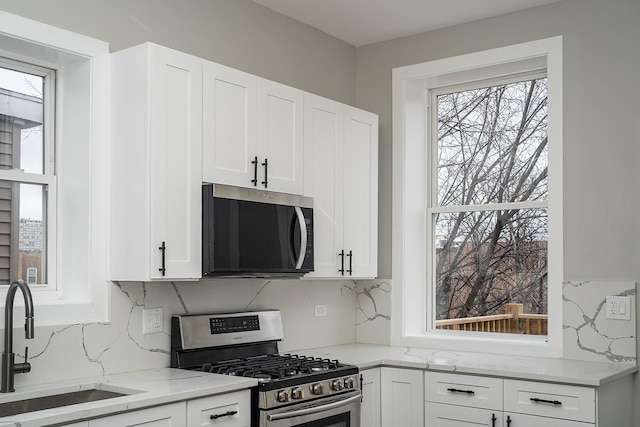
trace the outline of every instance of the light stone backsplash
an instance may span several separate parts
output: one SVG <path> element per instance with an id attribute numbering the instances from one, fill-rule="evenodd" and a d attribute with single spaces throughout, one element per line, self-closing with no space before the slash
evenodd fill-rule
<path id="1" fill-rule="evenodd" d="M 563 357 L 569 359 L 630 364 L 635 364 L 637 360 L 636 351 L 636 286 L 634 282 L 573 281 L 563 282 Z M 614 320 L 606 318 L 606 296 L 631 296 L 631 320 Z"/>
<path id="2" fill-rule="evenodd" d="M 391 297 L 392 281 L 389 279 L 378 279 L 374 280 L 361 280 L 357 281 L 356 292 L 356 341 L 360 343 L 386 345 L 390 345 L 391 327 Z"/>
<path id="3" fill-rule="evenodd" d="M 16 387 L 152 368 L 169 366 L 170 320 L 172 314 L 271 309 L 281 309 L 285 336 L 278 348 L 283 352 L 296 349 L 322 347 L 355 342 L 386 345 L 390 344 L 391 297 L 392 281 L 383 279 L 350 281 L 218 279 L 195 282 L 135 283 L 110 283 L 111 313 L 110 322 L 37 327 L 35 339 L 26 341 L 18 326 L 23 323 L 16 312 L 14 336 L 14 350 L 17 354 L 17 361 L 22 361 L 25 344 L 29 346 L 29 357 L 32 367 L 31 373 L 15 375 Z M 610 282 L 568 281 L 563 284 L 564 342 L 564 357 L 568 359 L 636 364 L 636 341 L 635 284 L 631 282 Z M 632 321 L 610 320 L 605 318 L 606 295 L 632 295 Z M 163 307 L 164 333 L 142 334 L 142 309 Z M 314 317 L 315 304 L 327 304 L 327 317 Z"/>
<path id="4" fill-rule="evenodd" d="M 352 281 L 281 280 L 244 279 L 215 279 L 196 282 L 132 283 L 110 283 L 110 322 L 37 327 L 34 340 L 25 340 L 18 328 L 14 332 L 14 349 L 17 361 L 22 361 L 25 344 L 29 346 L 29 357 L 32 367 L 31 373 L 15 375 L 16 388 L 38 384 L 153 368 L 169 366 L 170 334 L 170 319 L 173 314 L 238 311 L 242 310 L 281 309 L 285 339 L 279 344 L 280 351 L 351 343 L 355 341 L 356 315 L 356 284 Z M 142 309 L 163 307 L 164 332 L 146 335 L 142 334 Z M 314 317 L 314 304 L 326 304 L 328 315 L 324 317 Z M 17 312 L 15 325 L 23 324 Z"/>

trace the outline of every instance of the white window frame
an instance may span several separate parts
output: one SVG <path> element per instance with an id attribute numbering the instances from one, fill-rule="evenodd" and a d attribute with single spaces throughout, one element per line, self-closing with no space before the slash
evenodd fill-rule
<path id="1" fill-rule="evenodd" d="M 54 264 L 49 266 L 48 276 L 56 283 L 56 291 L 33 292 L 36 326 L 102 321 L 108 320 L 108 263 L 107 259 L 108 225 L 108 173 L 109 47 L 107 43 L 21 17 L 0 11 L 0 56 L 22 62 L 56 70 L 55 130 L 56 174 L 51 185 L 57 185 L 57 195 L 54 208 L 48 210 L 49 230 L 55 230 L 57 237 L 55 243 L 47 248 L 56 257 Z M 0 290 L 0 314 L 4 314 L 5 291 Z M 22 296 L 16 295 L 15 304 L 22 305 Z"/>
<path id="2" fill-rule="evenodd" d="M 554 357 L 562 356 L 562 280 L 563 276 L 562 205 L 562 36 L 551 38 L 393 69 L 393 273 L 391 343 L 395 345 L 495 353 L 536 355 Z M 430 91 L 441 87 L 535 71 L 546 67 L 548 83 L 548 112 L 549 162 L 548 176 L 549 196 L 547 201 L 549 234 L 548 259 L 548 301 L 549 331 L 547 337 L 517 336 L 503 334 L 434 330 L 433 325 L 433 303 L 431 293 L 426 285 L 430 274 L 427 261 L 429 256 L 429 221 L 426 214 L 430 192 L 427 184 L 431 167 L 429 152 L 430 126 Z"/>

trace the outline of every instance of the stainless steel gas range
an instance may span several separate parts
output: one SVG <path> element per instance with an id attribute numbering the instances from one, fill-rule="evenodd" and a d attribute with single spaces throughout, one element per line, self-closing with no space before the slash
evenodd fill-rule
<path id="1" fill-rule="evenodd" d="M 171 329 L 171 367 L 211 372 L 220 374 L 250 377 L 258 380 L 258 386 L 253 392 L 252 427 L 360 427 L 361 382 L 357 367 L 333 360 L 278 353 L 278 343 L 283 337 L 282 321 L 279 310 L 266 311 L 186 315 L 173 315 Z"/>

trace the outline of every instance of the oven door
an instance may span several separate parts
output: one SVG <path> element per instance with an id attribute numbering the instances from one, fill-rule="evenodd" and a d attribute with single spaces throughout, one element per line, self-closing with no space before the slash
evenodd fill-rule
<path id="1" fill-rule="evenodd" d="M 260 419 L 260 427 L 360 427 L 360 418 L 361 396 L 359 390 L 347 393 L 329 397 L 313 401 L 270 410 L 261 410 Z"/>

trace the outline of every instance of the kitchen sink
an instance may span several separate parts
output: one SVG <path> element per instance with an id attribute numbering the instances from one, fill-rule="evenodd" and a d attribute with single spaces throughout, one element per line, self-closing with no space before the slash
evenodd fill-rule
<path id="1" fill-rule="evenodd" d="M 137 392 L 132 390 L 128 392 L 114 391 L 95 387 L 71 392 L 59 392 L 55 394 L 42 395 L 13 401 L 4 403 L 0 403 L 0 417 L 20 414 L 55 408 L 77 404 L 108 399 L 124 396 Z"/>

